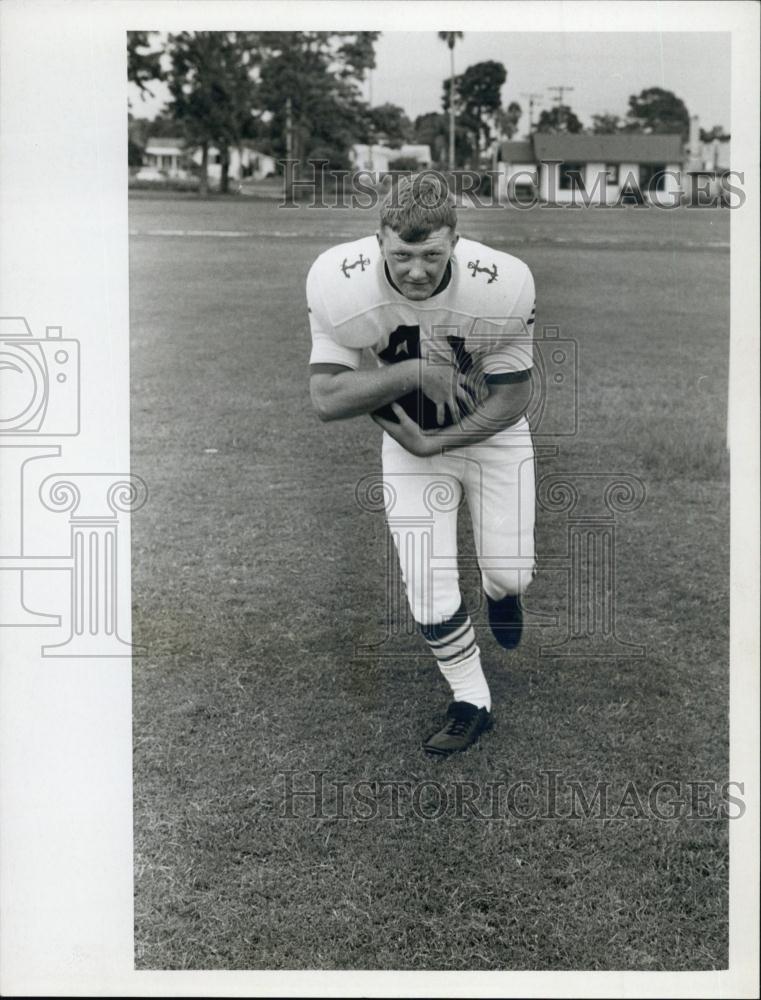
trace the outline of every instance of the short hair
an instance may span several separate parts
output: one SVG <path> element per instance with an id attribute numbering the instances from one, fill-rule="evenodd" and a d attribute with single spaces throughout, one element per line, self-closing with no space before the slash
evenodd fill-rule
<path id="1" fill-rule="evenodd" d="M 434 171 L 401 177 L 380 205 L 380 227 L 387 226 L 406 242 L 412 243 L 424 241 L 435 230 L 447 226 L 454 231 L 457 225 L 457 217 L 454 200 L 443 176 Z"/>

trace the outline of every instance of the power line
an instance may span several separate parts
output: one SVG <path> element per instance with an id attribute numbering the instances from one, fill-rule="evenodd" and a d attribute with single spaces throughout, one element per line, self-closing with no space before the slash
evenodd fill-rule
<path id="1" fill-rule="evenodd" d="M 552 99 L 557 102 L 558 106 L 563 106 L 563 97 L 565 92 L 571 92 L 576 88 L 562 84 L 561 86 L 553 86 L 546 88 L 551 91 L 557 91 L 557 96 Z"/>
<path id="2" fill-rule="evenodd" d="M 562 129 L 565 124 L 567 116 L 567 106 L 563 103 L 564 92 L 571 92 L 576 88 L 566 85 L 547 87 L 548 90 L 557 92 L 557 96 L 553 98 L 557 105 L 558 115 L 557 127 Z"/>
<path id="3" fill-rule="evenodd" d="M 522 92 L 521 96 L 527 99 L 529 103 L 529 135 L 533 134 L 533 112 L 535 101 L 543 97 L 543 93 L 526 92 Z"/>

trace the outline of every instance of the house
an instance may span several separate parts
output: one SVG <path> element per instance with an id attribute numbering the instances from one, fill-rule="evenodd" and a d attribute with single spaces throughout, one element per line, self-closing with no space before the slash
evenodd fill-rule
<path id="1" fill-rule="evenodd" d="M 431 151 L 429 144 L 403 144 L 400 148 L 394 149 L 382 144 L 369 145 L 365 144 L 355 144 L 350 153 L 354 169 L 372 171 L 376 173 L 381 173 L 389 171 L 389 164 L 395 160 L 403 158 L 416 160 L 420 169 L 429 169 L 432 165 Z"/>
<path id="2" fill-rule="evenodd" d="M 173 179 L 181 179 L 190 176 L 189 162 L 185 140 L 178 138 L 150 138 L 143 154 L 143 168 L 147 168 L 145 173 L 158 171 L 163 176 Z"/>
<path id="3" fill-rule="evenodd" d="M 277 171 L 275 158 L 258 150 L 249 143 L 243 143 L 239 146 L 232 146 L 229 150 L 229 178 L 241 181 L 245 179 L 260 180 L 266 177 L 274 175 Z M 218 181 L 221 175 L 221 153 L 216 147 L 210 146 L 208 153 L 208 175 L 210 179 Z M 202 159 L 202 152 L 199 148 L 194 151 L 192 157 L 194 163 L 200 166 Z"/>
<path id="4" fill-rule="evenodd" d="M 668 204 L 682 191 L 681 171 L 685 156 L 680 135 L 631 133 L 604 135 L 534 133 L 527 141 L 506 141 L 500 146 L 498 188 L 499 200 L 514 200 L 521 187 L 534 187 L 542 201 L 558 204 L 614 204 L 627 195 L 633 198 L 638 191 L 646 198 Z"/>
<path id="5" fill-rule="evenodd" d="M 731 143 L 730 139 L 715 139 L 708 143 L 701 142 L 699 156 L 699 170 L 714 172 L 718 175 L 722 175 L 728 173 L 730 169 L 730 163 Z"/>
<path id="6" fill-rule="evenodd" d="M 702 141 L 699 136 L 698 117 L 693 115 L 690 120 L 690 131 L 685 160 L 685 170 L 687 175 L 685 187 L 692 192 L 701 191 L 706 200 L 724 196 L 723 183 L 730 171 L 730 162 L 731 146 L 730 139 L 715 139 L 707 143 Z"/>
<path id="7" fill-rule="evenodd" d="M 700 140 L 699 120 L 697 116 L 691 116 L 690 121 L 690 129 L 688 142 L 685 152 L 686 162 L 685 167 L 688 172 L 714 172 L 718 174 L 725 173 L 730 170 L 730 139 L 716 139 L 707 143 Z"/>
<path id="8" fill-rule="evenodd" d="M 153 179 L 156 173 L 168 179 L 185 179 L 197 173 L 202 160 L 202 150 L 198 147 L 189 147 L 182 138 L 150 138 L 143 156 L 143 167 L 136 176 L 141 180 L 141 172 L 148 179 Z M 276 173 L 276 162 L 273 157 L 261 152 L 249 143 L 243 143 L 229 148 L 229 179 L 240 181 L 249 178 L 258 180 Z M 221 176 L 222 166 L 221 152 L 217 147 L 209 146 L 207 168 L 209 180 L 218 182 Z"/>

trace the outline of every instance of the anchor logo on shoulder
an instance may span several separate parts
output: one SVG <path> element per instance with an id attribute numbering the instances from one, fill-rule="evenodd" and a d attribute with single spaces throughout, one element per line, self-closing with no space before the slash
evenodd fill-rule
<path id="1" fill-rule="evenodd" d="M 472 272 L 472 277 L 475 278 L 477 273 L 484 273 L 490 275 L 488 283 L 491 283 L 497 280 L 498 272 L 496 264 L 493 264 L 491 268 L 480 267 L 480 258 L 474 262 L 468 262 L 467 266 Z"/>
<path id="2" fill-rule="evenodd" d="M 365 257 L 360 253 L 359 257 L 353 264 L 348 264 L 348 259 L 344 257 L 344 260 L 340 267 L 340 269 L 348 280 L 351 276 L 349 272 L 358 266 L 360 267 L 362 272 L 364 272 L 366 266 L 370 265 L 370 259 Z"/>

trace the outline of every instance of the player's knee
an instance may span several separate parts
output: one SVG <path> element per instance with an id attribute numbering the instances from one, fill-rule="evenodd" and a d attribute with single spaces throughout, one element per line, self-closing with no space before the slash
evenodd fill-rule
<path id="1" fill-rule="evenodd" d="M 441 645 L 442 641 L 454 631 L 459 632 L 466 624 L 471 625 L 465 603 L 461 600 L 455 611 L 450 613 L 433 623 L 418 623 L 421 632 L 426 640 L 430 643 Z"/>
<path id="2" fill-rule="evenodd" d="M 459 588 L 454 587 L 434 595 L 422 593 L 408 593 L 410 608 L 416 624 L 422 629 L 441 624 L 451 618 L 459 608 L 462 601 Z"/>
<path id="3" fill-rule="evenodd" d="M 519 596 L 526 591 L 533 577 L 533 570 L 521 569 L 491 569 L 482 573 L 482 583 L 485 593 L 491 600 L 496 601 L 508 596 Z"/>

